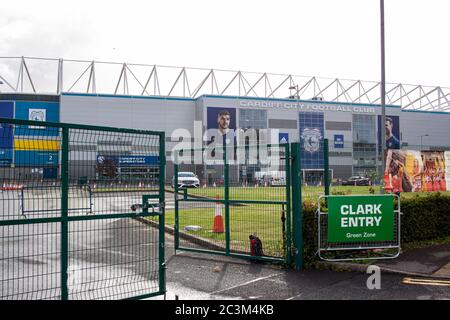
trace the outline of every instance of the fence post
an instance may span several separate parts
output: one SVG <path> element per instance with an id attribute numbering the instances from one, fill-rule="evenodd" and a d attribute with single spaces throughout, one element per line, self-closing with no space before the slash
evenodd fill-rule
<path id="1" fill-rule="evenodd" d="M 165 271 L 166 273 L 165 256 L 165 166 L 166 162 L 165 151 L 165 134 L 163 131 L 160 135 L 159 148 L 159 208 L 160 212 L 159 219 L 159 289 L 160 293 L 166 293 L 166 278 Z"/>
<path id="2" fill-rule="evenodd" d="M 68 300 L 68 272 L 67 274 L 68 266 L 68 201 L 69 179 L 69 169 L 68 165 L 69 161 L 69 128 L 64 126 L 62 129 L 61 163 L 61 266 L 61 300 Z"/>
<path id="3" fill-rule="evenodd" d="M 301 183 L 302 177 L 301 173 L 300 150 L 300 143 L 291 143 L 291 156 L 292 162 L 291 169 L 292 177 L 291 175 L 292 191 L 292 211 L 293 235 L 294 255 L 295 269 L 300 271 L 303 267 L 303 246 L 302 223 L 302 206 Z"/>
<path id="4" fill-rule="evenodd" d="M 329 171 L 329 141 L 328 139 L 324 139 L 324 154 L 323 152 L 324 158 L 324 177 L 325 195 L 329 195 L 330 188 Z"/>
<path id="5" fill-rule="evenodd" d="M 173 179 L 174 183 L 174 198 L 175 213 L 174 230 L 175 254 L 179 247 L 179 214 L 178 193 L 179 192 L 178 185 L 178 173 L 179 169 L 178 162 L 178 150 L 174 150 L 175 155 L 174 156 L 174 175 Z"/>
<path id="6" fill-rule="evenodd" d="M 224 189 L 225 211 L 225 231 L 226 251 L 226 255 L 230 255 L 230 218 L 229 195 L 229 168 L 227 154 L 227 147 L 225 141 L 223 145 L 224 157 L 223 155 L 224 163 Z"/>
<path id="7" fill-rule="evenodd" d="M 291 158 L 291 154 L 290 145 L 287 143 L 283 145 L 285 149 L 284 148 L 285 154 L 285 172 L 286 194 L 286 216 L 285 214 L 287 224 L 286 225 L 286 236 L 285 247 L 287 259 L 287 264 L 290 265 L 292 260 L 291 243 L 291 198 Z"/>

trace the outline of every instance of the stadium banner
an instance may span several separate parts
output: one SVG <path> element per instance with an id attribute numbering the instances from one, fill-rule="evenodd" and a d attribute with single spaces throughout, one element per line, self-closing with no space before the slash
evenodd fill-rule
<path id="1" fill-rule="evenodd" d="M 420 151 L 414 151 L 406 150 L 405 169 L 406 175 L 410 180 L 412 186 L 410 191 L 415 192 L 422 192 L 422 185 L 423 165 L 422 156 Z"/>
<path id="2" fill-rule="evenodd" d="M 301 148 L 302 168 L 305 169 L 323 169 L 324 163 L 323 150 L 324 128 L 324 113 L 312 112 L 299 112 L 299 135 L 301 139 Z"/>
<path id="3" fill-rule="evenodd" d="M 334 138 L 334 148 L 344 148 L 344 135 L 340 134 L 341 135 L 336 135 L 335 133 Z"/>
<path id="4" fill-rule="evenodd" d="M 394 238 L 394 200 L 393 195 L 372 195 L 368 196 L 328 196 L 328 242 L 333 243 L 358 242 L 385 241 L 392 241 Z"/>
<path id="5" fill-rule="evenodd" d="M 60 114 L 60 107 L 58 102 L 17 101 L 15 104 L 15 118 L 17 119 L 38 121 L 59 122 Z M 15 133 L 16 136 L 58 136 L 59 134 L 58 128 L 54 128 L 37 126 L 19 126 Z"/>
<path id="6" fill-rule="evenodd" d="M 223 161 L 224 154 L 220 148 L 214 146 L 219 145 L 236 146 L 238 142 L 236 130 L 237 128 L 236 109 L 232 108 L 227 108 L 207 107 L 207 123 L 206 142 L 207 146 L 206 155 L 206 161 L 219 161 Z M 228 148 L 226 158 L 230 160 L 234 160 L 237 158 L 233 148 Z"/>
<path id="7" fill-rule="evenodd" d="M 445 166 L 444 151 L 422 151 L 422 157 L 424 165 L 423 178 L 423 184 L 422 191 L 428 191 L 426 192 L 435 191 L 447 191 L 445 180 L 446 180 L 445 173 Z"/>
<path id="8" fill-rule="evenodd" d="M 207 131 L 208 129 L 207 139 L 209 143 L 214 142 L 215 138 L 226 136 L 227 140 L 235 137 L 236 123 L 236 109 L 232 108 L 227 108 L 207 107 Z M 220 144 L 224 143 L 223 142 L 217 142 Z"/>
<path id="9" fill-rule="evenodd" d="M 446 187 L 449 192 L 450 190 L 450 151 L 446 151 L 444 152 L 445 164 L 445 169 Z"/>
<path id="10" fill-rule="evenodd" d="M 411 192 L 419 192 L 423 191 L 427 192 L 442 191 L 450 190 L 446 181 L 449 177 L 448 170 L 449 172 L 448 164 L 450 159 L 444 157 L 449 152 L 439 151 L 423 151 L 401 150 L 387 150 L 385 166 L 386 170 L 384 176 L 385 189 L 388 193 Z"/>
<path id="11" fill-rule="evenodd" d="M 15 150 L 14 153 L 14 162 L 16 166 L 24 166 L 31 167 L 42 166 L 46 166 L 50 165 L 55 166 L 59 164 L 59 159 L 58 152 L 52 151 L 46 151 L 24 150 Z"/>
<path id="12" fill-rule="evenodd" d="M 407 152 L 404 150 L 394 150 L 390 149 L 392 150 L 387 150 L 386 163 L 386 170 L 384 174 L 384 179 L 385 191 L 389 193 L 396 193 L 412 191 L 412 186 L 410 183 L 409 177 L 405 169 L 406 160 Z"/>
<path id="13" fill-rule="evenodd" d="M 400 140 L 400 123 L 399 116 L 393 116 L 387 115 L 386 120 L 384 125 L 381 124 L 381 116 L 378 116 L 378 139 L 379 151 L 381 154 L 381 140 L 382 134 L 384 131 L 384 137 L 386 140 L 386 149 L 400 149 L 401 145 Z"/>

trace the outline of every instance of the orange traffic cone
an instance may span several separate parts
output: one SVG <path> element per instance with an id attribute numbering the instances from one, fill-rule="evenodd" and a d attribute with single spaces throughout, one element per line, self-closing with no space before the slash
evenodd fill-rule
<path id="1" fill-rule="evenodd" d="M 221 209 L 221 205 L 219 201 L 217 201 L 216 204 L 214 221 L 213 230 L 214 233 L 223 233 L 224 231 L 224 224 Z M 219 195 L 216 196 L 217 200 L 219 200 Z"/>

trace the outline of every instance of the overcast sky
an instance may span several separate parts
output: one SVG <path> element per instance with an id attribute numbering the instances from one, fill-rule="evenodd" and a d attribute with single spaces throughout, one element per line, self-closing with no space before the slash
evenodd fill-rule
<path id="1" fill-rule="evenodd" d="M 380 77 L 380 51 L 379 0 L 279 0 L 275 1 L 253 0 L 219 0 L 109 1 L 55 1 L 45 0 L 35 1 L 15 0 L 0 2 L 0 56 L 21 56 L 95 60 L 252 71 L 379 81 Z M 448 33 L 450 29 L 450 0 L 385 0 L 386 27 L 386 81 L 450 87 L 450 66 Z"/>

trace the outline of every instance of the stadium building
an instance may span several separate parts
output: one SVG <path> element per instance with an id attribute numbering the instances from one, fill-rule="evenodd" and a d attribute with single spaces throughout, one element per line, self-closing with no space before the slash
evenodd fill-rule
<path id="1" fill-rule="evenodd" d="M 82 75 L 86 74 L 87 90 L 76 89 L 82 76 L 68 89 L 64 91 L 63 65 L 72 61 L 57 59 L 58 68 L 56 92 L 46 95 L 44 90 L 38 90 L 26 58 L 20 58 L 20 67 L 16 86 L 12 85 L 5 75 L 8 65 L 0 70 L 0 117 L 30 120 L 35 120 L 164 131 L 166 135 L 167 179 L 171 180 L 173 174 L 171 162 L 174 148 L 178 145 L 198 147 L 195 141 L 200 136 L 200 146 L 205 144 L 203 134 L 208 129 L 217 128 L 217 116 L 223 110 L 230 115 L 230 128 L 234 130 L 244 129 L 266 130 L 270 143 L 302 142 L 302 165 L 305 181 L 320 179 L 323 171 L 323 139 L 328 138 L 330 168 L 335 179 L 346 179 L 353 175 L 367 175 L 381 165 L 380 149 L 382 133 L 389 127 L 388 148 L 418 150 L 450 150 L 450 105 L 448 99 L 450 90 L 439 87 L 412 86 L 415 90 L 401 84 L 391 84 L 387 88 L 386 124 L 381 124 L 381 108 L 379 102 L 379 83 L 366 84 L 360 81 L 322 79 L 322 85 L 317 78 L 305 78 L 275 75 L 271 80 L 269 74 L 260 74 L 249 81 L 243 73 L 226 71 L 229 76 L 220 90 L 218 80 L 221 71 L 212 70 L 199 80 L 196 90 L 190 92 L 188 80 L 189 70 L 181 67 L 171 80 L 170 91 L 165 95 L 159 87 L 162 77 L 156 78 L 158 67 L 148 66 L 152 71 L 139 81 L 138 71 L 132 72 L 133 65 L 123 63 L 115 91 L 97 90 L 99 81 L 95 82 L 95 62 L 91 63 Z M 58 147 L 52 135 L 44 138 L 46 150 L 36 157 L 36 164 L 23 163 L 24 154 L 33 152 L 33 137 L 14 136 L 13 140 L 3 141 L 0 147 L 0 162 L 3 167 L 8 166 L 23 167 L 23 174 L 41 174 L 43 178 L 52 177 L 56 174 L 52 166 L 58 166 Z M 137 159 L 131 148 L 126 149 L 127 141 L 98 141 L 96 150 L 90 150 L 90 158 L 85 160 L 96 164 L 103 156 L 118 156 L 123 164 L 119 169 L 124 174 L 144 174 L 145 164 L 155 160 L 150 157 Z M 123 146 L 116 155 L 101 154 L 104 143 Z M 130 89 L 131 73 L 139 84 L 134 92 Z M 206 88 L 206 82 L 211 82 L 210 89 Z M 117 91 L 123 85 L 123 92 Z M 192 169 L 202 171 L 202 167 Z"/>

